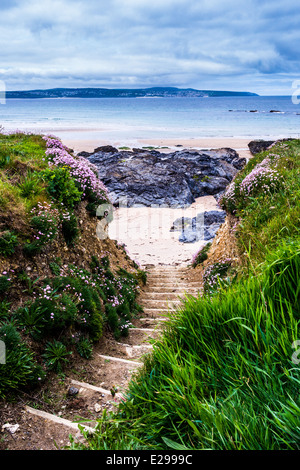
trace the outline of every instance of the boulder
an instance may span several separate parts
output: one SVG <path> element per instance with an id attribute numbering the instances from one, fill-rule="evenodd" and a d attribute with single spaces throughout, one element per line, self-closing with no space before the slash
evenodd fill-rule
<path id="1" fill-rule="evenodd" d="M 273 140 L 255 140 L 251 141 L 248 145 L 249 149 L 253 156 L 259 153 L 268 149 L 270 145 L 271 145 L 276 142 L 287 142 L 293 140 L 293 138 L 282 138 L 284 139 L 279 139 L 275 141 Z"/>
<path id="2" fill-rule="evenodd" d="M 267 150 L 268 147 L 276 141 L 272 140 L 254 140 L 250 142 L 249 142 L 248 146 L 250 151 L 252 155 L 255 155 L 263 151 Z"/>
<path id="3" fill-rule="evenodd" d="M 88 156 L 88 160 L 97 167 L 100 178 L 107 187 L 111 202 L 117 206 L 121 204 L 131 207 L 135 205 L 143 206 L 164 205 L 170 207 L 185 207 L 194 202 L 196 198 L 208 195 L 221 195 L 237 173 L 246 163 L 246 158 L 240 158 L 235 150 L 228 148 L 201 151 L 193 150 L 182 150 L 171 153 L 162 153 L 156 150 L 138 149 L 131 151 L 119 151 L 111 147 L 99 147 L 97 151 Z"/>
<path id="4" fill-rule="evenodd" d="M 179 237 L 179 241 L 185 243 L 192 243 L 196 241 L 209 240 L 215 237 L 216 233 L 221 225 L 225 221 L 226 213 L 227 212 L 219 210 L 221 211 L 207 211 L 197 214 L 196 217 L 190 218 L 186 217 L 182 217 L 175 220 L 170 230 L 173 231 L 182 231 Z"/>

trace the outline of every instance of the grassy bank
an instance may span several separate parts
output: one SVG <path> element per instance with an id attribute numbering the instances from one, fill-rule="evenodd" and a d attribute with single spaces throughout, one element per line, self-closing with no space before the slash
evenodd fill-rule
<path id="1" fill-rule="evenodd" d="M 66 367 L 82 357 L 87 360 L 91 357 L 94 344 L 101 340 L 105 330 L 109 329 L 117 339 L 128 334 L 128 327 L 134 315 L 141 310 L 136 300 L 139 291 L 139 282 L 144 275 L 127 255 L 124 249 L 111 240 L 97 238 L 97 224 L 101 218 L 96 216 L 97 206 L 109 203 L 106 189 L 97 176 L 97 169 L 83 158 L 77 157 L 55 137 L 18 133 L 0 134 L 0 342 L 0 398 L 5 399 L 27 392 L 44 385 L 52 374 L 62 373 Z"/>
<path id="2" fill-rule="evenodd" d="M 300 195 L 300 141 L 278 143 L 269 150 L 254 157 L 239 174 L 222 199 L 221 206 L 237 219 L 233 233 L 239 247 L 240 261 L 238 269 L 229 259 L 207 266 L 204 274 L 205 294 L 197 299 L 189 298 L 169 321 L 161 340 L 155 343 L 153 353 L 146 358 L 143 369 L 131 380 L 126 399 L 115 414 L 103 415 L 96 434 L 89 438 L 88 448 L 93 449 L 227 449 L 235 450 L 300 449 L 300 401 L 299 396 L 300 372 L 296 341 L 300 339 L 298 328 L 300 316 L 300 241 L 299 237 Z M 199 256 L 200 263 L 207 258 Z M 74 448 L 85 448 L 74 444 Z"/>

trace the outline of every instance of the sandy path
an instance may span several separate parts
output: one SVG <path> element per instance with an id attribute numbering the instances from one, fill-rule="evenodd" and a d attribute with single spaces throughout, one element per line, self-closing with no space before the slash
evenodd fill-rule
<path id="1" fill-rule="evenodd" d="M 143 265 L 151 264 L 156 265 L 186 265 L 190 263 L 193 255 L 206 242 L 184 243 L 179 242 L 179 238 L 180 232 L 170 232 L 173 222 L 179 217 L 194 217 L 200 212 L 212 210 L 221 210 L 213 196 L 206 196 L 197 199 L 193 204 L 186 209 L 162 208 L 145 207 L 137 208 L 122 208 L 115 210 L 113 220 L 109 225 L 108 233 L 110 238 L 116 240 L 120 243 L 125 243 L 127 251 L 131 258 Z"/>

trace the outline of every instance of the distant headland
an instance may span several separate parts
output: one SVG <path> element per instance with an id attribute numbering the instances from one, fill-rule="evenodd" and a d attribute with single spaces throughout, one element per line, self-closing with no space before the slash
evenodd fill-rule
<path id="1" fill-rule="evenodd" d="M 152 87 L 154 88 L 132 89 L 118 89 L 96 88 L 60 88 L 36 90 L 16 91 L 6 91 L 6 98 L 30 99 L 39 98 L 125 98 L 160 97 L 211 97 L 234 96 L 260 96 L 255 93 L 248 92 L 226 91 L 202 90 L 198 90 L 190 88 L 184 89 L 173 87 Z"/>

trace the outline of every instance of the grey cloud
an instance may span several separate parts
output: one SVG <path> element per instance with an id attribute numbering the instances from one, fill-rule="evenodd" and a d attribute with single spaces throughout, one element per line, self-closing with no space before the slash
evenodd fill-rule
<path id="1" fill-rule="evenodd" d="M 250 75 L 251 91 L 256 91 L 255 86 L 267 88 L 267 83 L 283 84 L 280 80 L 284 73 L 287 81 L 292 74 L 297 74 L 299 67 L 299 54 L 298 50 L 299 36 L 300 10 L 296 0 L 281 1 L 253 0 L 209 0 L 113 0 L 109 1 L 84 0 L 21 0 L 13 2 L 1 0 L 0 35 L 1 44 L 0 57 L 0 79 L 7 80 L 9 89 L 27 87 L 34 82 L 44 88 L 51 86 L 91 86 L 127 86 L 162 85 L 203 87 L 208 83 L 210 88 L 224 89 L 223 83 L 230 82 L 233 90 L 246 85 Z M 265 75 L 266 81 L 259 79 Z"/>

